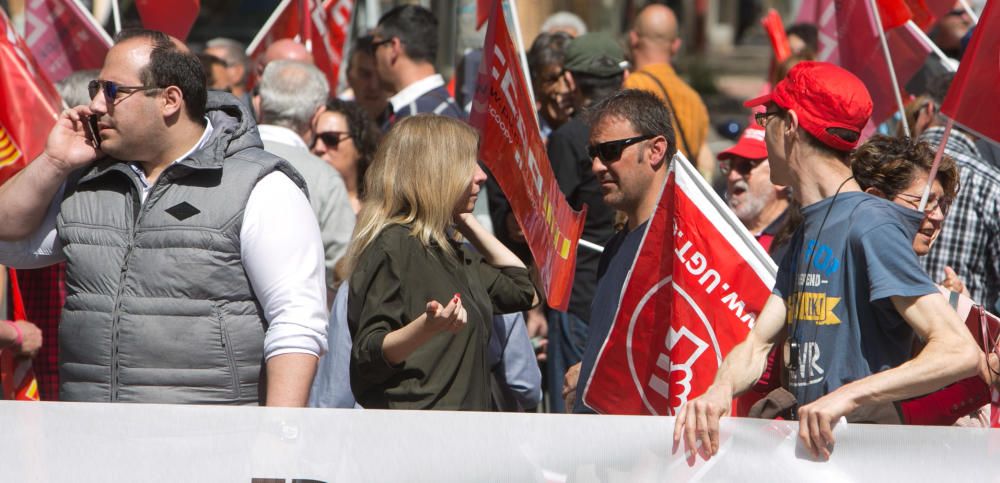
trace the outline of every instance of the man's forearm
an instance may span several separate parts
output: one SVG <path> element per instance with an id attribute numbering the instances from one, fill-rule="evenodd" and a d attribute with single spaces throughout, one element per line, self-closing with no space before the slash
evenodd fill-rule
<path id="1" fill-rule="evenodd" d="M 0 240 L 18 240 L 26 237 L 36 230 L 41 223 L 53 198 L 69 174 L 58 168 L 46 155 L 42 154 L 11 179 L 0 186 Z"/>
<path id="2" fill-rule="evenodd" d="M 298 353 L 287 353 L 272 357 L 266 361 L 267 383 L 266 406 L 305 407 L 307 403 L 312 382 L 316 372 L 318 358 L 312 354 Z"/>

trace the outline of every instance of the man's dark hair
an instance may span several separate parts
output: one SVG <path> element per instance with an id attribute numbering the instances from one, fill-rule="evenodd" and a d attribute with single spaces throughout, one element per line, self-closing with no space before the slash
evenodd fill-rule
<path id="1" fill-rule="evenodd" d="M 573 38 L 567 33 L 563 32 L 554 32 L 552 33 L 541 33 L 536 38 L 527 54 L 527 59 L 532 80 L 536 85 L 540 85 L 541 77 L 545 67 L 552 65 L 562 67 L 565 59 L 565 50 Z"/>
<path id="2" fill-rule="evenodd" d="M 170 37 L 159 31 L 144 29 L 128 29 L 120 32 L 115 38 L 115 44 L 134 38 L 144 38 L 149 40 L 153 46 L 149 62 L 140 72 L 139 76 L 143 85 L 164 88 L 175 85 L 181 90 L 185 103 L 185 110 L 191 120 L 201 123 L 205 114 L 207 99 L 206 76 L 200 60 L 196 55 L 179 50 Z M 145 95 L 154 95 L 155 91 L 145 91 Z"/>
<path id="3" fill-rule="evenodd" d="M 573 74 L 573 79 L 584 100 L 584 105 L 602 100 L 610 96 L 616 92 L 621 88 L 624 78 L 624 74 L 618 74 L 605 77 L 601 77 L 578 72 Z"/>
<path id="4" fill-rule="evenodd" d="M 436 59 L 438 44 L 438 22 L 434 14 L 426 8 L 416 5 L 402 5 L 394 8 L 382 16 L 378 22 L 377 31 L 383 39 L 396 38 L 400 39 L 405 53 L 411 60 L 433 63 Z"/>
<path id="5" fill-rule="evenodd" d="M 354 60 L 355 54 L 371 55 L 371 51 L 373 46 L 373 35 L 366 35 L 357 38 L 352 46 L 349 54 L 347 57 L 347 67 L 348 71 L 352 68 Z"/>
<path id="6" fill-rule="evenodd" d="M 808 49 L 813 52 L 818 52 L 818 30 L 815 25 L 808 23 L 798 23 L 792 25 L 786 29 L 786 35 L 795 35 L 802 39 Z"/>
<path id="7" fill-rule="evenodd" d="M 936 74 L 927 81 L 927 93 L 938 106 L 942 104 L 953 81 L 955 74 L 951 72 L 944 71 Z"/>
<path id="8" fill-rule="evenodd" d="M 616 117 L 628 120 L 634 129 L 640 135 L 661 135 L 666 138 L 668 145 L 665 161 L 670 162 L 677 150 L 675 133 L 671 123 L 671 114 L 660 98 L 648 91 L 635 89 L 626 89 L 617 92 L 601 100 L 589 108 L 586 112 L 586 118 L 592 130 L 602 119 L 609 117 Z"/>
<path id="9" fill-rule="evenodd" d="M 357 103 L 336 98 L 331 98 L 326 105 L 327 111 L 342 114 L 347 122 L 350 135 L 359 154 L 358 167 L 358 185 L 359 193 L 363 198 L 364 182 L 364 176 L 373 158 L 378 145 L 381 132 L 374 124 L 364 109 Z"/>

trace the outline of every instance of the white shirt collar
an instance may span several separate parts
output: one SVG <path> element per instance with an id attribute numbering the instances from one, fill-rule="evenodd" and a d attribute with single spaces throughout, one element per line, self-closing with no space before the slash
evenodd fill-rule
<path id="1" fill-rule="evenodd" d="M 267 142 L 289 145 L 298 148 L 309 150 L 309 148 L 299 134 L 285 127 L 275 125 L 263 124 L 258 126 L 259 133 L 262 141 Z"/>
<path id="2" fill-rule="evenodd" d="M 202 148 L 207 142 L 211 136 L 214 130 L 214 128 L 209 118 L 205 116 L 206 126 L 204 132 L 195 145 L 189 150 L 174 160 L 171 164 L 175 164 L 185 159 L 194 152 Z M 146 177 L 145 172 L 139 164 L 135 162 L 132 162 L 128 164 L 138 175 L 143 185 L 144 191 L 149 189 L 151 187 Z"/>
<path id="3" fill-rule="evenodd" d="M 434 89 L 445 85 L 443 78 L 440 74 L 433 74 L 409 85 L 401 90 L 389 99 L 394 112 L 398 112 L 403 107 L 415 101 L 424 94 Z"/>

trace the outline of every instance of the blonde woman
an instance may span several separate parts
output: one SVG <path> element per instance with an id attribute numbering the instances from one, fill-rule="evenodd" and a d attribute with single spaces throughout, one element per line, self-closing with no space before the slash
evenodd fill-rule
<path id="1" fill-rule="evenodd" d="M 366 176 L 366 201 L 360 213 L 348 257 L 351 270 L 348 299 L 348 324 L 352 335 L 351 386 L 359 404 L 367 408 L 490 410 L 490 374 L 486 356 L 493 314 L 523 311 L 537 303 L 537 297 L 524 264 L 476 221 L 470 213 L 486 176 L 476 162 L 478 139 L 476 132 L 462 122 L 442 116 L 420 115 L 402 119 L 385 137 Z M 453 239 L 460 233 L 474 248 Z"/>

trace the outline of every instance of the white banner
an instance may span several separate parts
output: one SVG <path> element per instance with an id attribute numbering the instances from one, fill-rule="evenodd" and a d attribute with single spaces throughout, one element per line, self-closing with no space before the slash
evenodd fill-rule
<path id="1" fill-rule="evenodd" d="M 794 482 L 815 481 L 1000 481 L 1000 431 L 982 429 L 853 425 L 837 425 L 837 443 L 830 462 L 814 462 L 806 456 L 797 438 L 797 423 L 746 419 L 723 419 L 720 455 L 689 467 L 682 452 L 671 454 L 672 417 L 555 415 L 272 408 L 16 402 L 0 402 L 0 482 L 112 482 L 199 481 L 250 482 L 256 479 L 308 479 L 326 482 L 473 482 L 496 481 L 533 482 L 742 481 Z"/>

